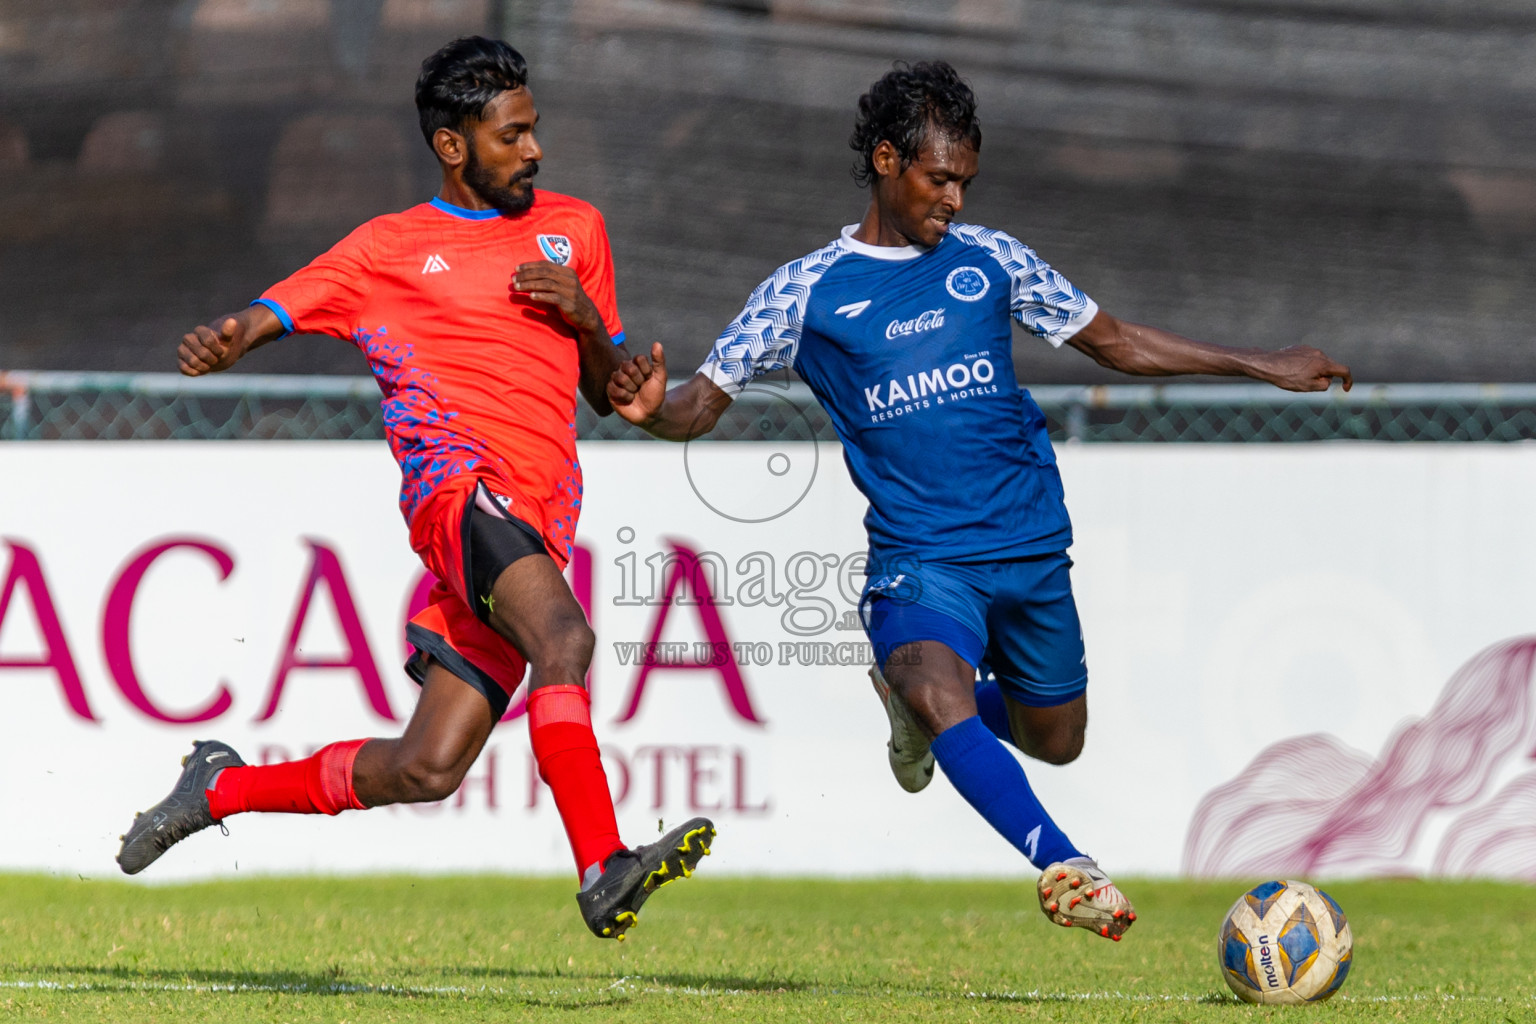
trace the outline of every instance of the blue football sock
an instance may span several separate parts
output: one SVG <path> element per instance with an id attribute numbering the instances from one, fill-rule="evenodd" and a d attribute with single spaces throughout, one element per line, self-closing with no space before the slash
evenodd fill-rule
<path id="1" fill-rule="evenodd" d="M 1017 745 L 1012 735 L 1005 700 L 995 679 L 989 678 L 977 682 L 975 689 L 975 698 L 979 716 L 988 730 L 1000 740 L 1016 747 Z"/>
<path id="2" fill-rule="evenodd" d="M 937 761 L 955 788 L 992 826 L 1039 868 L 1073 857 L 1082 856 L 1051 819 L 1032 792 L 1022 767 L 990 731 L 979 716 L 973 716 L 947 729 L 935 738 L 931 747 Z"/>

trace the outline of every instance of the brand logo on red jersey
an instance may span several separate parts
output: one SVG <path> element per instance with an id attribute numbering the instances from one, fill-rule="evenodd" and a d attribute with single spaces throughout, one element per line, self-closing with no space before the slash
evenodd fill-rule
<path id="1" fill-rule="evenodd" d="M 444 259 L 439 255 L 434 253 L 428 258 L 421 271 L 422 274 L 427 274 L 447 271 L 451 269 Z"/>
<path id="2" fill-rule="evenodd" d="M 537 238 L 538 243 L 546 258 L 553 263 L 564 265 L 569 261 L 572 253 L 572 246 L 568 237 L 561 235 L 551 235 L 539 234 Z"/>

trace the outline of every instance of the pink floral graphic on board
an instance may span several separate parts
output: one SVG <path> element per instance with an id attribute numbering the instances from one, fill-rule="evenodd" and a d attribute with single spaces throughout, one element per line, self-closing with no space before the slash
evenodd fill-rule
<path id="1" fill-rule="evenodd" d="M 1376 758 L 1323 733 L 1288 738 L 1266 748 L 1235 779 L 1205 795 L 1193 817 L 1185 844 L 1184 871 L 1197 876 L 1314 876 L 1405 873 L 1415 870 L 1408 859 L 1433 814 L 1456 814 L 1431 863 L 1436 874 L 1501 876 L 1536 881 L 1536 704 L 1532 676 L 1536 663 L 1536 636 L 1501 642 L 1479 653 L 1455 673 L 1426 717 L 1399 728 Z M 1496 779 L 1513 764 L 1524 769 L 1494 792 Z"/>

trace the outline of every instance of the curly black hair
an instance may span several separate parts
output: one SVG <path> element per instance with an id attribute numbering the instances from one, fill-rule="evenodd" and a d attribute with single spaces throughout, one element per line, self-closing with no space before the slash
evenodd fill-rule
<path id="1" fill-rule="evenodd" d="M 430 147 L 437 129 L 446 128 L 461 132 L 468 121 L 483 117 L 485 109 L 498 93 L 524 87 L 529 79 L 527 65 L 521 54 L 504 41 L 476 36 L 455 39 L 424 60 L 414 91 L 421 129 Z"/>
<path id="2" fill-rule="evenodd" d="M 967 141 L 977 153 L 982 142 L 974 94 L 951 65 L 943 61 L 927 61 L 909 65 L 899 61 L 859 99 L 857 120 L 849 144 L 860 155 L 851 171 L 855 180 L 863 188 L 877 177 L 871 158 L 880 141 L 890 141 L 901 158 L 903 169 L 912 162 L 927 139 L 930 128 L 943 137 Z"/>

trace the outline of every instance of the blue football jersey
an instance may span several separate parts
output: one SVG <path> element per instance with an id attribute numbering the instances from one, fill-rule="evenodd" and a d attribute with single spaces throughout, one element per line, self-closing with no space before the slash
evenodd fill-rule
<path id="1" fill-rule="evenodd" d="M 872 246 L 852 239 L 853 225 L 825 247 L 780 268 L 754 291 L 741 313 L 722 333 L 700 371 L 734 397 L 756 376 L 793 366 L 822 404 L 840 437 L 851 478 L 871 504 L 865 520 L 873 567 L 898 567 L 933 560 L 977 561 L 1013 558 L 1062 550 L 1072 542 L 1060 478 L 1042 412 L 1015 379 L 1009 316 L 1056 347 L 1089 323 L 1098 306 L 1022 243 L 1003 232 L 953 223 L 944 239 L 932 248 Z"/>

